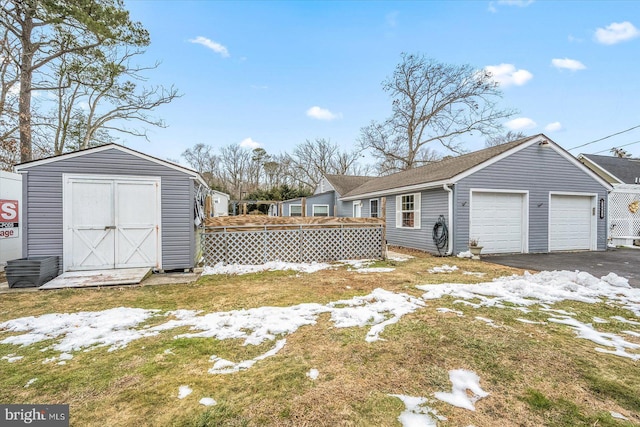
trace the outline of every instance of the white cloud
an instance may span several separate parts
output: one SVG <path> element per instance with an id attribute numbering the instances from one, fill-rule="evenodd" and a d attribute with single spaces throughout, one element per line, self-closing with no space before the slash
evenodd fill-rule
<path id="1" fill-rule="evenodd" d="M 533 75 L 529 71 L 522 69 L 516 70 L 516 67 L 512 64 L 503 64 L 486 66 L 485 70 L 491 73 L 493 79 L 503 87 L 513 86 L 511 85 L 521 86 L 532 79 Z"/>
<path id="2" fill-rule="evenodd" d="M 640 32 L 633 24 L 628 21 L 618 23 L 612 23 L 604 28 L 598 28 L 595 33 L 595 40 L 602 44 L 611 45 L 621 42 L 627 41 L 640 36 Z"/>
<path id="3" fill-rule="evenodd" d="M 509 6 L 526 7 L 535 2 L 532 0 L 498 0 L 496 1 L 491 1 L 489 4 L 488 10 L 493 13 L 496 13 L 497 11 L 496 5 L 505 6 Z"/>
<path id="4" fill-rule="evenodd" d="M 562 130 L 563 128 L 561 124 L 561 123 L 556 121 L 548 124 L 545 126 L 544 130 L 548 132 L 556 132 Z"/>
<path id="5" fill-rule="evenodd" d="M 536 127 L 537 125 L 532 119 L 524 117 L 520 117 L 522 118 L 517 118 L 512 120 L 505 123 L 505 126 L 509 129 L 515 131 L 530 129 Z"/>
<path id="6" fill-rule="evenodd" d="M 254 149 L 258 148 L 262 145 L 260 143 L 253 140 L 249 137 L 247 138 L 246 138 L 240 142 L 240 147 Z"/>
<path id="7" fill-rule="evenodd" d="M 326 120 L 328 121 L 340 118 L 343 116 L 340 114 L 333 114 L 330 110 L 322 108 L 318 106 L 313 106 L 306 111 L 306 115 L 309 117 L 320 120 Z"/>
<path id="8" fill-rule="evenodd" d="M 398 11 L 395 11 L 388 13 L 385 18 L 387 26 L 391 28 L 393 28 L 397 27 L 398 21 L 399 12 Z"/>
<path id="9" fill-rule="evenodd" d="M 583 39 L 578 38 L 572 35 L 569 35 L 568 37 L 568 41 L 571 43 L 579 43 L 583 42 Z"/>
<path id="10" fill-rule="evenodd" d="M 202 36 L 199 36 L 194 39 L 190 39 L 189 42 L 202 45 L 210 49 L 219 54 L 223 57 L 229 57 L 230 55 L 227 48 L 221 44 Z"/>
<path id="11" fill-rule="evenodd" d="M 577 60 L 567 58 L 561 59 L 552 59 L 551 64 L 555 67 L 559 69 L 565 69 L 573 71 L 582 70 L 587 68 L 584 64 Z"/>

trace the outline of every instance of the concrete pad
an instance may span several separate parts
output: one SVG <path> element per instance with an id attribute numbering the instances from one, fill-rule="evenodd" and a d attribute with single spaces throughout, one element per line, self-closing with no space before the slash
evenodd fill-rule
<path id="1" fill-rule="evenodd" d="M 151 272 L 151 268 L 139 268 L 115 269 L 84 271 L 66 272 L 60 275 L 38 288 L 39 290 L 70 288 L 79 288 L 105 286 L 124 285 L 138 284 Z"/>

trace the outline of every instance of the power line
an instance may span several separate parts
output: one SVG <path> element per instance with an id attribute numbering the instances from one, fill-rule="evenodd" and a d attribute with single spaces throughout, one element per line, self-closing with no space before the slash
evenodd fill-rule
<path id="1" fill-rule="evenodd" d="M 602 153 L 607 151 L 611 151 L 614 148 L 620 148 L 635 144 L 640 143 L 640 140 L 636 141 L 622 145 L 608 149 L 602 150 L 591 154 L 597 154 Z"/>
<path id="2" fill-rule="evenodd" d="M 640 124 L 630 128 L 616 133 L 611 134 L 607 136 L 601 138 L 581 145 L 568 149 L 568 151 L 569 151 L 589 145 L 612 137 L 615 136 L 628 132 L 637 128 L 640 128 Z"/>

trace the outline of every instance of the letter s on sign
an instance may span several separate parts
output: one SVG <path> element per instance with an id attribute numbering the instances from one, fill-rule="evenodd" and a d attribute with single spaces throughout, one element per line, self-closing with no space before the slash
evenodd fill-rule
<path id="1" fill-rule="evenodd" d="M 17 222 L 18 216 L 18 202 L 13 200 L 0 200 L 0 222 Z"/>

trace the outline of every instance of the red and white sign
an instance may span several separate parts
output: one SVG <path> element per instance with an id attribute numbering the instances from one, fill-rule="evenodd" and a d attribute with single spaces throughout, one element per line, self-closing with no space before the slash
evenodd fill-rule
<path id="1" fill-rule="evenodd" d="M 19 208 L 17 200 L 4 200 L 0 199 L 0 239 L 7 238 L 16 238 L 19 234 Z"/>

